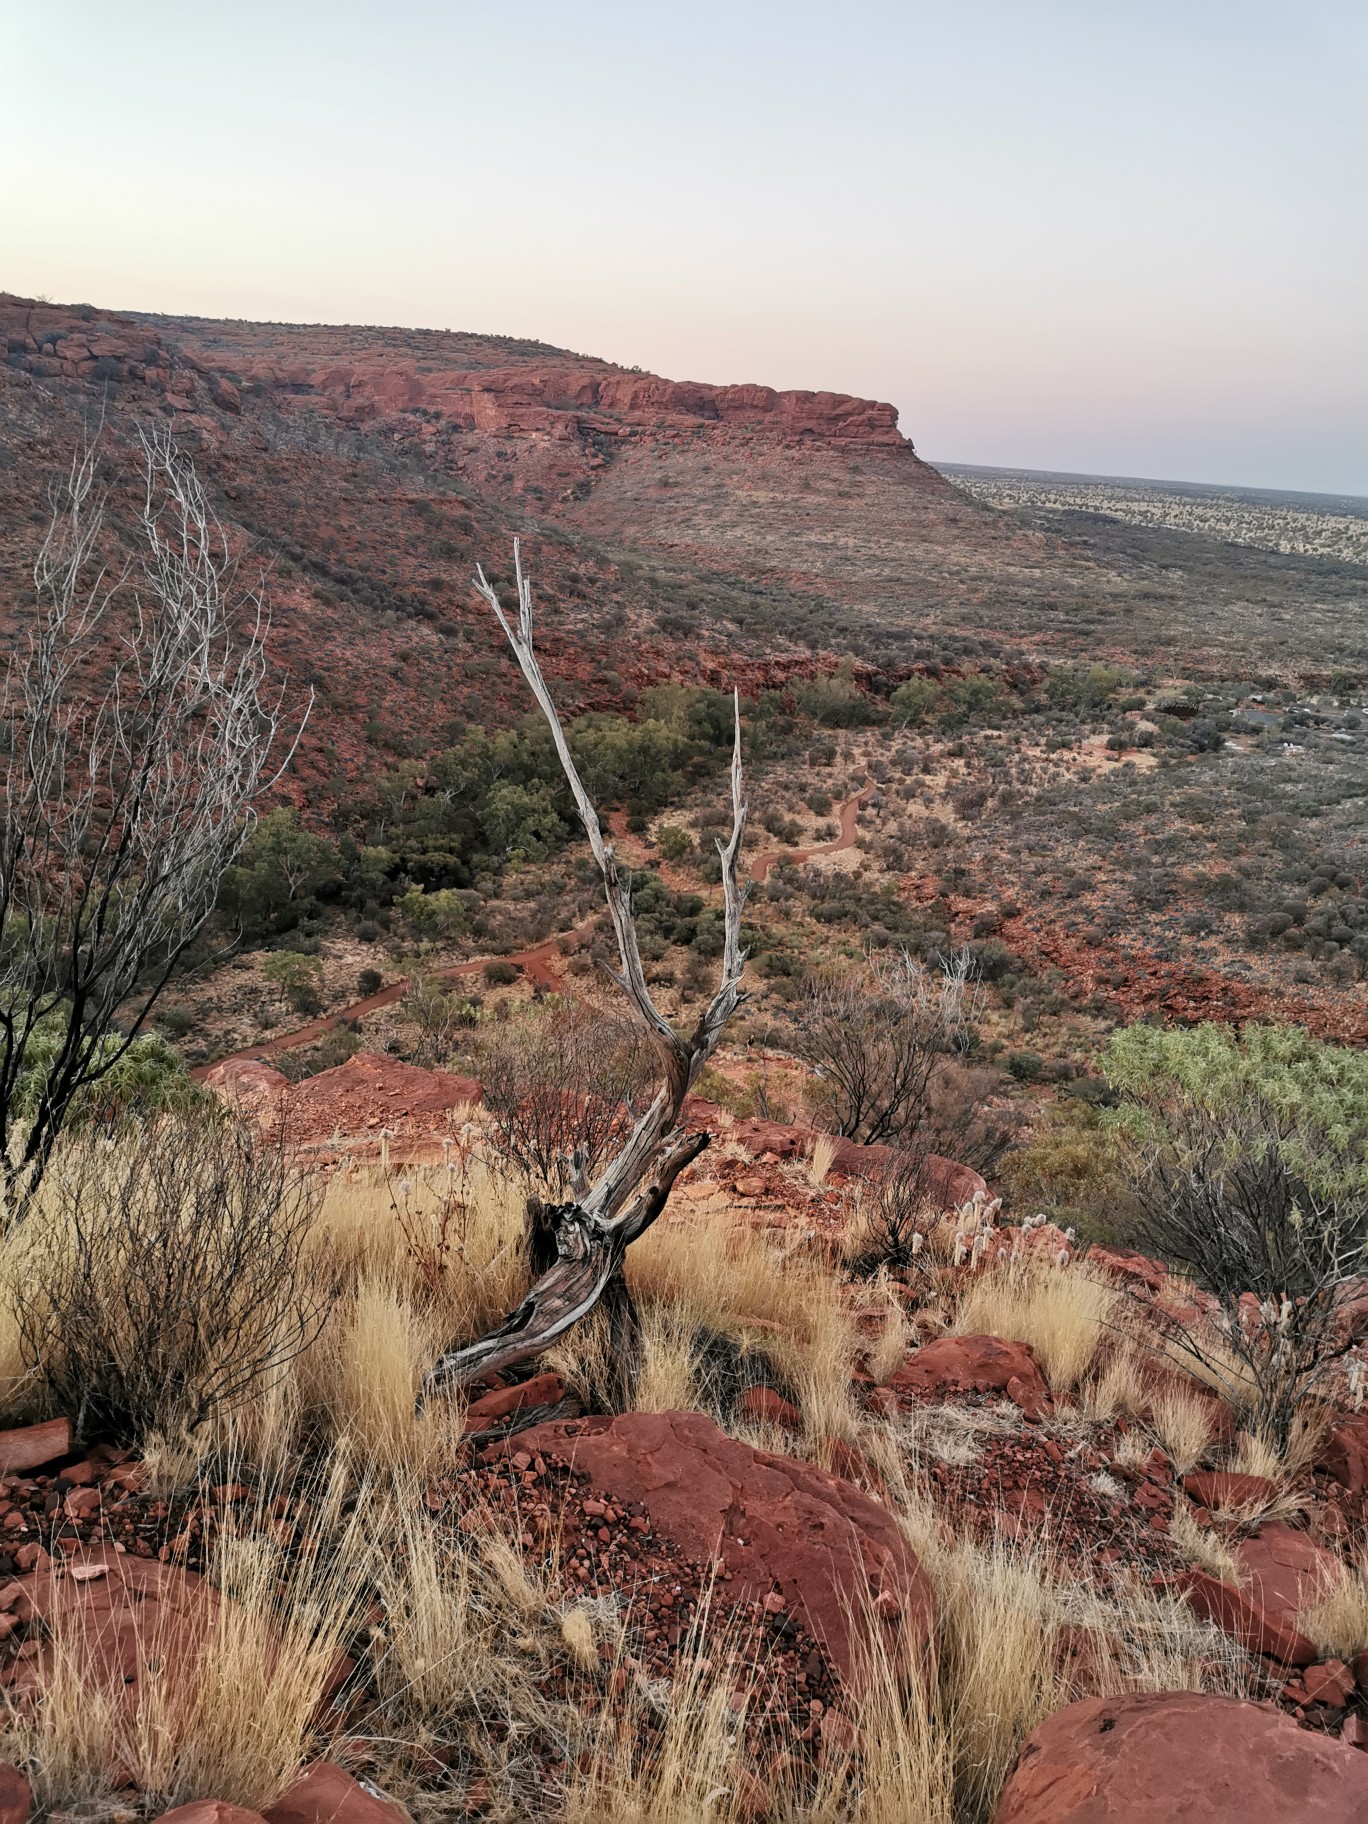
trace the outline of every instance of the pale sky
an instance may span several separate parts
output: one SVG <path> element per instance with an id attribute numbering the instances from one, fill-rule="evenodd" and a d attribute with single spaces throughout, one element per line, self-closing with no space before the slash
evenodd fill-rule
<path id="1" fill-rule="evenodd" d="M 460 0 L 0 1 L 0 288 L 108 307 L 268 319 L 398 324 L 525 335 L 679 378 L 841 390 L 894 401 L 919 450 L 932 459 L 1368 494 L 1368 7 L 1360 0 L 1146 0 L 961 0 L 768 4 L 767 0 L 463 4 Z"/>

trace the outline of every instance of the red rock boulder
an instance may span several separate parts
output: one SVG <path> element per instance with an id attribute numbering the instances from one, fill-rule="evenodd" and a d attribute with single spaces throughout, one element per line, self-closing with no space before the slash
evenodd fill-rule
<path id="1" fill-rule="evenodd" d="M 777 1588 L 791 1616 L 819 1643 L 837 1674 L 857 1688 L 863 1677 L 870 1631 L 883 1630 L 882 1648 L 897 1662 L 929 1669 L 933 1653 L 934 1601 L 929 1581 L 887 1509 L 849 1483 L 806 1463 L 756 1450 L 729 1437 L 701 1413 L 630 1414 L 538 1426 L 518 1435 L 517 1448 L 572 1464 L 615 1501 L 643 1504 L 655 1533 L 672 1541 L 688 1559 L 707 1567 L 720 1560 L 732 1575 L 727 1594 L 735 1601 L 762 1600 Z"/>
<path id="2" fill-rule="evenodd" d="M 268 1824 L 407 1824 L 407 1814 L 398 1806 L 369 1791 L 335 1762 L 322 1761 L 313 1764 L 293 1786 L 263 1813 Z"/>
<path id="3" fill-rule="evenodd" d="M 1015 1402 L 1027 1416 L 1037 1417 L 1050 1408 L 1048 1391 L 1030 1345 L 990 1336 L 974 1335 L 950 1335 L 935 1340 L 914 1351 L 886 1384 L 896 1390 L 921 1396 L 1000 1392 Z"/>
<path id="4" fill-rule="evenodd" d="M 1172 1582 L 1196 1613 L 1212 1623 L 1249 1652 L 1261 1654 L 1289 1666 L 1307 1666 L 1315 1661 L 1319 1653 L 1314 1643 L 1297 1628 L 1295 1618 L 1280 1610 L 1267 1610 L 1243 1588 L 1227 1583 L 1195 1568 L 1182 1573 Z"/>
<path id="5" fill-rule="evenodd" d="M 192 1689 L 201 1655 L 213 1636 L 220 1601 L 212 1586 L 192 1570 L 116 1552 L 113 1546 L 88 1547 L 16 1579 L 23 1614 L 60 1631 L 67 1644 L 81 1655 L 96 1683 L 121 1688 L 131 1709 L 136 1707 L 145 1677 Z M 52 1646 L 45 1642 L 38 1654 L 13 1661 L 0 1678 L 11 1697 L 22 1697 L 41 1689 L 52 1671 Z"/>
<path id="6" fill-rule="evenodd" d="M 1027 1739 L 995 1810 L 994 1824 L 1290 1824 L 1368 1824 L 1368 1757 L 1331 1737 L 1306 1731 L 1272 1705 L 1186 1692 L 1097 1698 L 1074 1704 L 1048 1718 Z"/>
<path id="7" fill-rule="evenodd" d="M 199 1800 L 182 1805 L 160 1816 L 159 1824 L 262 1824 L 262 1816 L 258 1812 L 223 1801 L 215 1800 Z"/>
<path id="8" fill-rule="evenodd" d="M 567 1396 L 564 1380 L 553 1371 L 545 1371 L 512 1386 L 496 1389 L 479 1396 L 470 1402 L 466 1409 L 464 1428 L 467 1433 L 473 1433 L 493 1426 L 529 1408 L 558 1406 Z"/>
<path id="9" fill-rule="evenodd" d="M 69 1419 L 59 1418 L 38 1424 L 0 1432 L 0 1475 L 24 1474 L 69 1455 L 73 1448 L 72 1428 Z"/>
<path id="10" fill-rule="evenodd" d="M 1358 1494 L 1368 1487 L 1368 1412 L 1342 1415 L 1334 1425 L 1318 1456 L 1316 1466 L 1324 1470 L 1352 1494 Z"/>
<path id="11" fill-rule="evenodd" d="M 0 1824 L 26 1824 L 32 1808 L 32 1793 L 28 1780 L 18 1769 L 7 1763 L 0 1763 Z"/>
<path id="12" fill-rule="evenodd" d="M 1303 1532 L 1282 1523 L 1266 1522 L 1255 1535 L 1239 1542 L 1234 1549 L 1248 1595 L 1268 1613 L 1287 1625 L 1294 1625 L 1300 1610 L 1317 1604 L 1338 1581 L 1342 1573 L 1338 1558 Z"/>

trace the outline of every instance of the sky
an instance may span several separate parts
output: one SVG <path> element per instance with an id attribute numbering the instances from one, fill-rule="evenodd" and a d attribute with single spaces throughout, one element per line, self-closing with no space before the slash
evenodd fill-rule
<path id="1" fill-rule="evenodd" d="M 389 0 L 64 0 L 60 8 L 0 0 L 0 289 L 111 308 L 292 321 L 400 324 L 524 335 L 677 378 L 836 390 L 892 400 L 920 453 L 939 460 L 1368 495 L 1368 7 L 1360 0 L 957 0 L 841 3 Z"/>

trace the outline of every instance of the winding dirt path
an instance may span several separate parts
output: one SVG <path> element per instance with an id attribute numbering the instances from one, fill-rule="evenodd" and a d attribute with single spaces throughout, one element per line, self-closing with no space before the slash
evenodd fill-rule
<path id="1" fill-rule="evenodd" d="M 314 1042 L 340 1026 L 398 1002 L 410 986 L 410 978 L 402 977 L 370 995 L 291 1031 L 271 1037 L 191 1071 L 191 1078 L 198 1080 L 217 1064 L 250 1059 L 266 1059 Z M 481 973 L 488 962 L 504 961 L 521 970 L 533 985 L 551 993 L 561 987 L 560 962 L 562 939 L 587 936 L 592 920 L 567 933 L 561 933 L 527 949 L 501 957 L 482 956 L 426 972 L 424 979 L 448 981 Z M 814 857 L 850 849 L 856 840 L 858 813 L 877 788 L 871 783 L 841 806 L 838 839 L 803 850 L 779 849 L 762 853 L 753 860 L 748 877 L 752 883 L 763 884 L 773 866 L 783 859 L 802 863 Z"/>
<path id="2" fill-rule="evenodd" d="M 858 829 L 858 813 L 876 792 L 875 783 L 869 782 L 861 792 L 841 805 L 839 816 L 839 835 L 834 841 L 804 849 L 781 849 L 764 852 L 753 860 L 749 875 L 750 882 L 763 884 L 774 865 L 784 860 L 802 863 L 819 856 L 848 850 L 854 846 Z"/>

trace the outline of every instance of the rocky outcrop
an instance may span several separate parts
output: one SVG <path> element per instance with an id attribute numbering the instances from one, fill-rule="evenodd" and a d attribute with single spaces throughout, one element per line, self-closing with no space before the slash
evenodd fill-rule
<path id="1" fill-rule="evenodd" d="M 517 1450 L 569 1463 L 617 1503 L 641 1502 L 656 1534 L 673 1542 L 688 1559 L 726 1573 L 729 1602 L 776 1599 L 821 1647 L 841 1679 L 858 1686 L 868 1664 L 870 1630 L 882 1632 L 880 1648 L 897 1663 L 930 1668 L 935 1610 L 930 1583 L 888 1510 L 852 1485 L 807 1463 L 756 1450 L 727 1436 L 703 1414 L 667 1411 L 539 1426 L 518 1434 Z"/>
<path id="2" fill-rule="evenodd" d="M 444 1071 L 423 1069 L 382 1054 L 358 1053 L 345 1062 L 293 1084 L 264 1060 L 238 1057 L 226 1060 L 205 1070 L 200 1080 L 240 1111 L 268 1122 L 283 1122 L 287 1138 L 297 1144 L 325 1141 L 334 1136 L 376 1138 L 383 1132 L 391 1137 L 428 1138 L 441 1134 L 452 1111 L 479 1102 L 483 1091 L 476 1080 Z"/>
<path id="3" fill-rule="evenodd" d="M 505 366 L 468 366 L 468 338 L 453 338 L 451 364 L 368 358 L 239 359 L 231 375 L 212 347 L 173 346 L 138 320 L 0 295 L 0 334 L 8 362 L 41 378 L 94 379 L 107 384 L 142 383 L 181 402 L 181 410 L 212 408 L 231 417 L 241 414 L 243 389 L 269 394 L 285 409 L 303 402 L 360 425 L 416 412 L 463 430 L 501 436 L 535 435 L 561 440 L 718 426 L 765 431 L 787 440 L 908 449 L 894 405 L 833 392 L 672 381 L 658 376 L 618 370 L 606 362 L 566 355 Z"/>
<path id="4" fill-rule="evenodd" d="M 406 1814 L 397 1806 L 371 1792 L 335 1762 L 321 1761 L 310 1766 L 296 1783 L 264 1813 L 268 1824 L 406 1824 Z"/>
<path id="5" fill-rule="evenodd" d="M 1070 1706 L 1048 1718 L 1027 1739 L 993 1816 L 996 1824 L 1226 1824 L 1368 1824 L 1368 1757 L 1332 1738 L 1306 1731 L 1271 1705 L 1187 1692 L 1090 1699 Z"/>
<path id="6" fill-rule="evenodd" d="M 479 1101 L 482 1091 L 476 1080 L 441 1071 L 426 1070 L 380 1054 L 358 1053 L 344 1063 L 301 1081 L 291 1094 L 289 1108 L 291 1128 L 322 1137 L 334 1132 L 356 1134 L 385 1127 L 392 1131 L 425 1129 L 455 1108 Z"/>
<path id="7" fill-rule="evenodd" d="M 894 1156 L 892 1148 L 880 1145 L 865 1145 L 840 1137 L 819 1136 L 816 1130 L 755 1117 L 737 1121 L 728 1131 L 727 1138 L 758 1158 L 768 1154 L 777 1159 L 810 1157 L 818 1138 L 827 1138 L 833 1150 L 829 1170 L 846 1176 L 878 1179 Z M 934 1153 L 926 1156 L 927 1194 L 932 1202 L 947 1209 L 971 1202 L 976 1194 L 987 1196 L 987 1183 L 974 1169 Z M 691 1105 L 704 1106 L 691 1097 Z"/>
<path id="8" fill-rule="evenodd" d="M 1028 1417 L 1037 1417 L 1050 1408 L 1049 1394 L 1030 1344 L 988 1336 L 970 1335 L 941 1337 L 914 1351 L 886 1384 L 894 1390 L 923 1396 L 999 1392 L 1013 1400 Z"/>
<path id="9" fill-rule="evenodd" d="M 245 1113 L 269 1112 L 277 1108 L 290 1091 L 289 1079 L 262 1059 L 235 1057 L 210 1066 L 200 1079 L 205 1087 L 220 1095 L 234 1107 Z"/>
<path id="10" fill-rule="evenodd" d="M 19 1620 L 44 1622 L 49 1635 L 58 1630 L 68 1649 L 85 1660 L 95 1683 L 120 1689 L 131 1712 L 137 1709 L 145 1680 L 193 1691 L 201 1655 L 212 1639 L 220 1598 L 199 1574 L 178 1566 L 117 1551 L 113 1545 L 84 1548 L 63 1561 L 49 1563 L 15 1580 L 6 1593 Z M 5 1670 L 3 1682 L 9 1695 L 17 1699 L 42 1689 L 51 1672 L 53 1651 L 49 1638 L 34 1656 L 15 1659 Z"/>

